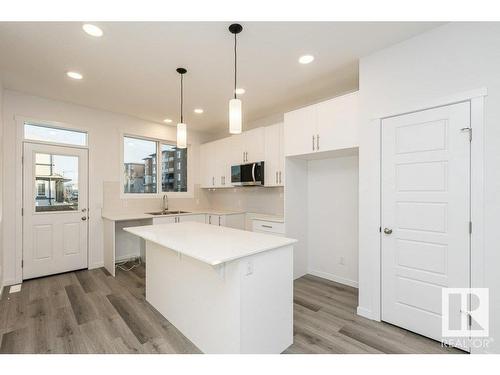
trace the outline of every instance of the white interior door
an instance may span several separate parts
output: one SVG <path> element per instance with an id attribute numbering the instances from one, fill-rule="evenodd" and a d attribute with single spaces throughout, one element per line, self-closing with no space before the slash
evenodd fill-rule
<path id="1" fill-rule="evenodd" d="M 27 279 L 37 277 L 79 269 L 87 268 L 88 218 L 87 212 L 88 204 L 88 153 L 86 149 L 30 143 L 26 142 L 24 146 L 23 179 L 23 279 Z"/>
<path id="2" fill-rule="evenodd" d="M 437 340 L 442 340 L 442 328 L 441 293 L 443 287 L 470 287 L 469 259 L 470 247 L 470 145 L 469 132 L 462 129 L 470 127 L 470 104 L 466 102 L 386 119 L 382 124 L 382 320 Z M 450 311 L 450 321 L 460 321 L 460 305 Z"/>

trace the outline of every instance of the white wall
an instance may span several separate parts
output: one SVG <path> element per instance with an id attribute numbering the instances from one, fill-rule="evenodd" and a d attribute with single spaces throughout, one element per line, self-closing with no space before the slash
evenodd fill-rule
<path id="1" fill-rule="evenodd" d="M 430 31 L 364 58 L 360 62 L 360 89 L 363 119 L 360 135 L 360 185 L 359 256 L 360 260 L 359 277 L 359 310 L 366 315 L 375 314 L 380 302 L 374 290 L 378 286 L 377 270 L 373 268 L 374 257 L 378 257 L 379 232 L 379 189 L 380 183 L 378 175 L 380 149 L 378 129 L 369 122 L 372 118 L 385 113 L 396 113 L 402 108 L 406 108 L 465 91 L 486 87 L 488 91 L 485 112 L 485 194 L 486 198 L 485 217 L 485 262 L 484 283 L 490 290 L 490 333 L 494 340 L 488 350 L 500 354 L 500 277 L 498 271 L 500 263 L 500 167 L 500 64 L 500 23 L 452 23 Z"/>
<path id="2" fill-rule="evenodd" d="M 308 161 L 308 200 L 308 273 L 356 287 L 358 283 L 358 155 L 338 157 L 316 160 Z"/>
<path id="3" fill-rule="evenodd" d="M 4 222 L 3 230 L 4 266 L 4 278 L 6 285 L 21 281 L 20 255 L 15 253 L 16 243 L 22 239 L 16 233 L 16 202 L 20 202 L 21 198 L 20 190 L 13 182 L 16 170 L 20 168 L 20 160 L 16 160 L 16 126 L 15 116 L 21 116 L 39 120 L 59 122 L 89 131 L 89 208 L 90 212 L 89 229 L 89 267 L 98 267 L 103 265 L 103 245 L 101 211 L 104 205 L 103 185 L 118 187 L 122 170 L 120 163 L 120 155 L 121 133 L 125 133 L 175 141 L 176 132 L 175 127 L 149 122 L 123 115 L 92 109 L 85 107 L 28 95 L 12 91 L 4 90 L 4 137 L 2 141 L 4 164 L 3 176 L 11 176 L 3 181 L 3 200 L 4 216 L 11 219 Z M 192 145 L 191 175 L 197 184 L 199 174 L 199 144 L 203 136 L 195 132 L 188 132 L 188 143 Z M 136 201 L 117 199 L 110 204 L 119 207 L 137 206 Z M 180 199 L 182 203 L 194 208 L 202 205 L 202 200 L 196 198 Z M 160 199 L 149 200 L 151 206 L 160 207 Z M 176 199 L 171 199 L 172 207 L 176 206 Z"/>

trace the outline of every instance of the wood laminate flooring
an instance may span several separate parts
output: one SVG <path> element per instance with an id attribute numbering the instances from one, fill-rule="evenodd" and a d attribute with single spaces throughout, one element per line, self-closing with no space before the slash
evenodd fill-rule
<path id="1" fill-rule="evenodd" d="M 6 287 L 0 299 L 0 353 L 201 353 L 196 347 L 150 305 L 144 299 L 145 268 L 142 266 L 127 272 L 117 269 L 115 279 L 104 269 L 84 270 L 25 281 L 20 292 L 10 294 Z M 439 343 L 388 324 L 371 321 L 356 315 L 357 289 L 312 276 L 307 275 L 294 282 L 294 343 L 284 353 L 461 353 L 457 350 L 442 348 Z"/>

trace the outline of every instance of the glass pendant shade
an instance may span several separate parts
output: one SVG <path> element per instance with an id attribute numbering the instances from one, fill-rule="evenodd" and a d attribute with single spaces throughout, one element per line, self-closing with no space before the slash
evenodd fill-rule
<path id="1" fill-rule="evenodd" d="M 187 127 L 185 123 L 178 123 L 177 126 L 177 148 L 183 149 L 187 147 Z"/>
<path id="2" fill-rule="evenodd" d="M 242 103 L 240 99 L 234 98 L 229 101 L 229 132 L 232 134 L 240 134 L 242 131 L 242 113 L 241 106 L 242 108 Z"/>

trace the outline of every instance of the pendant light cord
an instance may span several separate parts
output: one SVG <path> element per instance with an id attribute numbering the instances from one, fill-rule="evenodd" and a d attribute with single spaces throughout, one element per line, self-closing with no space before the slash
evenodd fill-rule
<path id="1" fill-rule="evenodd" d="M 181 92 L 180 109 L 180 122 L 183 123 L 183 74 L 181 74 Z"/>
<path id="2" fill-rule="evenodd" d="M 236 94 L 237 82 L 237 34 L 234 34 L 234 97 L 236 100 L 237 96 Z"/>

